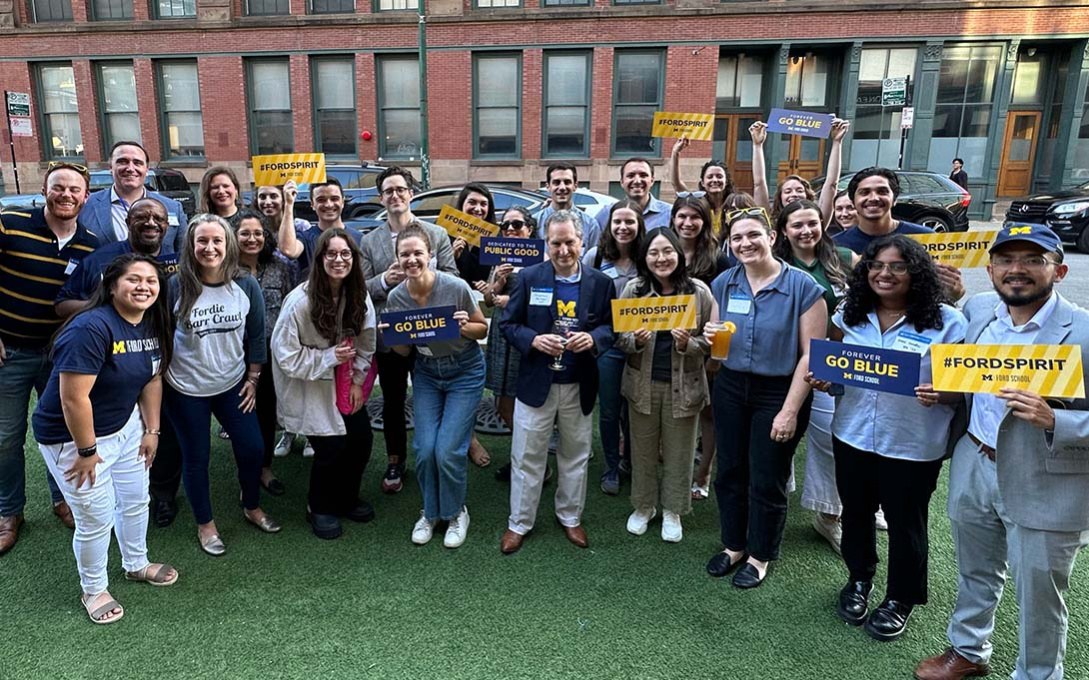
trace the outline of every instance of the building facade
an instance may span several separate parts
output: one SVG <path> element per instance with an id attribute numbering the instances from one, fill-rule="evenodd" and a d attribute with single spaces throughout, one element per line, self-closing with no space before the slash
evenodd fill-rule
<path id="1" fill-rule="evenodd" d="M 1089 180 L 1089 3 L 1055 0 L 1031 3 L 1011 0 L 807 0 L 426 0 L 426 53 L 430 166 L 434 186 L 474 180 L 537 188 L 550 160 L 573 161 L 584 186 L 617 193 L 619 164 L 630 155 L 659 159 L 662 179 L 672 142 L 649 136 L 654 111 L 716 113 L 714 141 L 693 143 L 685 153 L 681 173 L 692 182 L 706 158 L 725 158 L 739 188 L 752 187 L 748 126 L 777 107 L 835 114 L 853 120 L 843 168 L 853 170 L 876 164 L 949 173 L 952 158 L 963 157 L 970 180 L 973 217 L 989 216 L 996 200 Z M 48 160 L 69 159 L 100 167 L 112 142 L 139 138 L 149 150 L 153 165 L 181 169 L 194 183 L 211 164 L 228 164 L 250 179 L 249 158 L 255 154 L 323 151 L 331 161 L 421 164 L 418 18 L 415 0 L 0 0 L 0 84 L 5 90 L 31 93 L 33 136 L 13 138 L 23 192 L 37 187 Z M 766 151 L 770 180 L 794 173 L 812 177 L 822 174 L 826 154 L 824 140 L 773 135 Z M 882 106 L 882 80 L 905 75 L 915 123 L 901 141 L 901 106 Z M 0 149 L 5 191 L 15 191 L 10 146 Z"/>

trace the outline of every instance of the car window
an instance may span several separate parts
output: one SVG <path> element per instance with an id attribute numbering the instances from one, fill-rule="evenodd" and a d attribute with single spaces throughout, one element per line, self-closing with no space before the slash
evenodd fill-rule
<path id="1" fill-rule="evenodd" d="M 573 199 L 573 203 L 578 206 L 594 205 L 598 202 L 591 196 L 583 194 L 575 193 Z"/>
<path id="2" fill-rule="evenodd" d="M 185 176 L 169 174 L 158 176 L 159 181 L 164 191 L 187 191 L 189 187 Z"/>
<path id="3" fill-rule="evenodd" d="M 430 220 L 436 218 L 441 211 L 442 207 L 446 205 L 454 205 L 457 196 L 456 192 L 451 191 L 427 195 L 413 200 L 411 204 L 411 210 L 414 215 Z"/>
<path id="4" fill-rule="evenodd" d="M 938 180 L 933 177 L 926 175 L 917 174 L 908 176 L 910 178 L 909 183 L 912 189 L 910 193 L 924 195 L 929 194 L 944 193 L 948 191 Z"/>
<path id="5" fill-rule="evenodd" d="M 493 196 L 496 212 L 504 212 L 508 209 L 515 206 L 523 207 L 542 202 L 531 197 L 518 194 L 511 194 L 499 192 L 494 192 Z"/>
<path id="6" fill-rule="evenodd" d="M 112 175 L 107 171 L 101 171 L 99 172 L 92 172 L 90 176 L 90 190 L 91 192 L 110 187 L 113 183 Z"/>

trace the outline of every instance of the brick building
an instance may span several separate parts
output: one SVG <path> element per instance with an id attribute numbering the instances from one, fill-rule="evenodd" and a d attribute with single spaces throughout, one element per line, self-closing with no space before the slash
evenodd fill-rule
<path id="1" fill-rule="evenodd" d="M 900 144 L 900 106 L 881 107 L 881 80 L 908 75 L 915 122 L 906 139 L 903 167 L 948 172 L 953 157 L 964 157 L 974 198 L 973 216 L 986 215 L 1000 198 L 1089 180 L 1089 3 L 1066 0 L 871 0 L 426 0 L 430 154 L 434 185 L 476 180 L 537 187 L 549 159 L 571 160 L 580 166 L 580 180 L 597 191 L 615 191 L 620 160 L 633 154 L 668 159 L 670 141 L 648 137 L 653 111 L 716 112 L 715 141 L 692 144 L 681 170 L 692 179 L 707 156 L 726 157 L 739 186 L 752 185 L 747 126 L 777 107 L 836 113 L 853 121 L 844 168 L 897 164 Z M 260 153 L 323 151 L 333 160 L 420 163 L 417 14 L 413 0 L 0 0 L 0 87 L 32 94 L 33 137 L 14 138 L 24 192 L 33 189 L 50 159 L 74 158 L 99 167 L 112 140 L 138 137 L 150 150 L 153 164 L 182 169 L 194 183 L 210 164 L 227 163 L 249 178 L 248 158 Z M 790 171 L 813 177 L 823 171 L 823 141 L 774 135 L 767 151 L 771 180 Z M 14 191 L 9 148 L 0 149 L 5 189 Z"/>

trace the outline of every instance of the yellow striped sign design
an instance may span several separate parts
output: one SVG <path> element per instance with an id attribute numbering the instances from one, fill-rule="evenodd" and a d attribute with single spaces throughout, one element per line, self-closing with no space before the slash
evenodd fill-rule
<path id="1" fill-rule="evenodd" d="M 714 125 L 714 114 L 656 112 L 654 116 L 652 137 L 677 138 L 684 137 L 694 141 L 711 141 Z"/>
<path id="2" fill-rule="evenodd" d="M 481 237 L 495 237 L 499 232 L 499 227 L 476 217 L 456 209 L 449 205 L 444 205 L 435 223 L 446 230 L 451 237 L 464 239 L 469 245 L 479 247 Z"/>
<path id="3" fill-rule="evenodd" d="M 912 234 L 908 236 L 923 245 L 934 259 L 938 263 L 960 268 L 974 268 L 985 267 L 989 261 L 989 249 L 997 234 L 998 230 L 962 232 L 931 234 Z"/>
<path id="4" fill-rule="evenodd" d="M 1085 398 L 1081 347 L 1077 345 L 950 345 L 938 344 L 931 347 L 934 389 L 938 391 L 977 393 L 997 393 L 1004 387 L 1025 389 L 1045 397 L 1068 398 Z"/>
<path id="5" fill-rule="evenodd" d="M 692 329 L 696 327 L 697 309 L 696 297 L 691 295 L 644 298 L 618 299 L 612 301 L 613 327 L 614 332 L 629 332 L 641 329 L 652 331 L 667 331 L 677 328 Z"/>
<path id="6" fill-rule="evenodd" d="M 275 186 L 284 184 L 289 180 L 294 180 L 297 184 L 326 182 L 325 157 L 323 153 L 301 153 L 299 154 L 282 154 L 253 156 L 251 160 L 253 169 L 255 186 Z"/>

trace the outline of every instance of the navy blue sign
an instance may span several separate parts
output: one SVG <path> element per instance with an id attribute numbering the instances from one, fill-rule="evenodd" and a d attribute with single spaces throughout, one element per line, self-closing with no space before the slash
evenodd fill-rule
<path id="1" fill-rule="evenodd" d="M 490 265 L 511 264 L 519 266 L 526 266 L 544 261 L 544 241 L 537 239 L 505 238 L 499 237 L 482 237 L 481 241 L 479 261 L 483 265 Z"/>
<path id="2" fill-rule="evenodd" d="M 772 109 L 767 124 L 768 131 L 791 135 L 796 135 L 820 138 L 827 138 L 830 133 L 833 114 L 815 113 L 782 109 Z"/>
<path id="3" fill-rule="evenodd" d="M 809 367 L 816 379 L 842 385 L 893 393 L 908 396 L 915 396 L 914 388 L 919 384 L 921 355 L 917 353 L 813 339 L 810 348 Z"/>
<path id="4" fill-rule="evenodd" d="M 455 306 L 443 306 L 407 311 L 384 311 L 381 315 L 381 321 L 389 326 L 382 330 L 383 340 L 386 345 L 424 344 L 432 342 L 455 340 L 460 336 L 460 326 L 453 318 Z"/>

